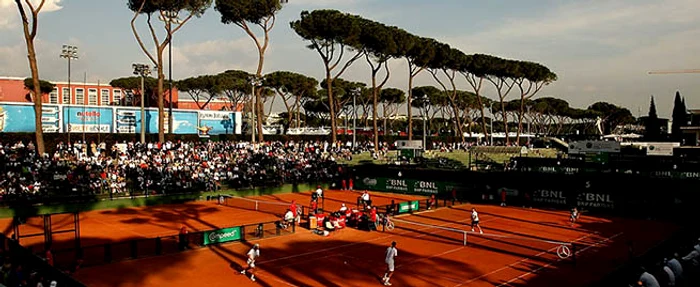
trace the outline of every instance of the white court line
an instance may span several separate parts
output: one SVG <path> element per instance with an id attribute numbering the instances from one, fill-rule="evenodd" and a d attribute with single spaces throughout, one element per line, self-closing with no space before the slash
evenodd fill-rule
<path id="1" fill-rule="evenodd" d="M 515 281 L 523 278 L 530 275 L 531 274 L 536 273 L 543 269 L 548 267 L 561 261 L 562 260 L 561 258 L 559 259 L 553 263 L 549 263 L 536 269 L 523 274 L 512 279 L 499 285 L 498 287 L 509 285 L 511 283 Z M 601 244 L 611 240 L 623 234 L 623 232 L 614 235 L 610 237 L 603 240 L 597 242 L 584 248 L 579 251 L 576 251 L 576 254 L 581 253 L 595 246 L 597 246 Z"/>
<path id="2" fill-rule="evenodd" d="M 547 250 L 539 253 L 533 256 L 523 258 L 515 262 L 503 267 L 482 275 L 462 283 L 455 285 L 454 287 L 462 286 L 481 279 L 487 276 L 494 274 L 522 263 L 530 260 L 531 257 L 538 257 L 544 254 L 551 252 L 560 246 L 557 246 Z M 597 234 L 595 233 L 590 233 L 580 237 L 571 242 L 577 242 Z"/>
<path id="3" fill-rule="evenodd" d="M 263 262 L 265 263 L 272 262 L 305 256 L 308 255 L 344 248 L 356 245 L 361 244 L 377 241 L 394 237 L 414 232 L 414 230 L 401 233 L 397 233 L 390 235 L 371 239 L 359 242 L 350 243 L 323 249 L 303 253 L 272 259 Z M 320 259 L 332 257 L 339 255 L 339 254 L 326 255 L 328 256 L 310 258 L 306 260 L 296 261 L 293 263 L 274 267 L 284 267 L 293 265 L 297 264 L 301 262 L 311 261 Z M 435 225 L 441 227 L 446 227 L 451 225 L 460 224 L 464 222 L 471 220 L 466 218 L 465 220 L 441 225 Z M 432 233 L 415 236 L 411 238 L 422 238 L 427 236 L 432 235 Z M 427 227 L 425 228 L 418 229 L 418 231 L 426 230 L 435 227 Z M 495 218 L 487 222 L 499 220 L 501 218 Z"/>

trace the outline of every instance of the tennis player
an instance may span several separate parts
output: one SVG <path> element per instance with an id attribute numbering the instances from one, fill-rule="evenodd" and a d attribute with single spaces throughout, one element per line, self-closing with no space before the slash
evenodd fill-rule
<path id="1" fill-rule="evenodd" d="M 239 273 L 245 275 L 247 271 L 251 274 L 250 278 L 252 281 L 256 281 L 254 273 L 255 273 L 255 263 L 256 259 L 260 256 L 259 246 L 260 245 L 256 243 L 248 252 L 247 255 L 247 267 Z"/>
<path id="2" fill-rule="evenodd" d="M 479 222 L 479 217 L 477 212 L 475 208 L 472 208 L 471 219 L 471 231 L 473 232 L 476 230 L 473 228 L 477 227 L 481 235 L 482 234 L 483 234 L 482 228 L 480 227 Z"/>
<path id="3" fill-rule="evenodd" d="M 390 247 L 387 248 L 385 256 L 385 263 L 387 264 L 387 268 L 382 280 L 384 285 L 386 286 L 390 286 L 392 285 L 389 281 L 392 276 L 394 272 L 395 266 L 395 256 L 396 258 L 398 254 L 397 247 L 396 249 L 397 242 L 393 241 Z"/>
<path id="4" fill-rule="evenodd" d="M 580 215 L 578 210 L 575 206 L 571 211 L 570 216 L 570 220 L 572 227 L 578 219 Z"/>

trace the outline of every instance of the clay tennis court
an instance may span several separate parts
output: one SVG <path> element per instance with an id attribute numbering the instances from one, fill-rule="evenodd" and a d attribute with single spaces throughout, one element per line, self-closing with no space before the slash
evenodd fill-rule
<path id="1" fill-rule="evenodd" d="M 269 195 L 250 198 L 281 203 L 280 205 L 261 211 L 252 209 L 253 205 L 238 204 L 231 206 L 217 204 L 216 200 L 131 208 L 89 211 L 80 213 L 80 232 L 82 247 L 136 239 L 151 238 L 176 235 L 181 227 L 185 226 L 190 232 L 207 230 L 279 220 L 291 200 L 296 200 L 298 204 L 308 206 L 310 201 L 310 192 L 277 195 Z M 350 207 L 355 206 L 360 193 L 348 191 L 326 191 L 324 195 L 324 204 L 326 209 L 337 210 L 343 202 Z M 422 199 L 426 197 L 395 194 L 386 194 L 372 193 L 372 199 L 375 205 L 388 205 L 393 199 L 397 202 L 411 200 Z M 73 214 L 58 214 L 52 216 L 52 230 L 57 231 L 73 228 Z M 43 233 L 43 220 L 39 217 L 32 217 L 19 228 L 22 235 Z M 58 250 L 72 247 L 74 233 L 54 234 L 53 250 Z M 43 236 L 23 238 L 19 241 L 24 247 L 43 246 Z M 12 218 L 0 219 L 0 226 L 8 236 L 12 234 Z"/>
<path id="2" fill-rule="evenodd" d="M 393 284 L 398 286 L 584 286 L 603 276 L 625 262 L 630 252 L 641 253 L 658 243 L 677 228 L 673 225 L 657 222 L 615 218 L 597 218 L 584 215 L 575 228 L 568 225 L 568 212 L 472 205 L 461 205 L 396 218 L 396 229 L 391 232 L 366 232 L 348 228 L 325 238 L 299 227 L 296 234 L 259 240 L 262 256 L 258 262 L 257 283 L 238 273 L 245 262 L 245 253 L 253 243 L 245 242 L 217 245 L 180 253 L 121 262 L 81 269 L 75 276 L 89 286 L 378 286 L 385 267 L 383 262 L 384 250 L 393 241 L 397 241 L 399 252 Z M 147 217 L 176 207 L 148 208 L 119 216 L 117 210 L 105 213 L 112 219 L 99 238 L 114 241 L 131 236 L 152 236 L 163 233 L 173 234 L 181 223 L 206 229 L 212 224 L 218 227 L 230 226 L 235 215 L 236 222 L 258 222 L 265 215 L 251 211 L 229 211 L 213 203 L 197 202 L 168 213 L 185 214 L 184 219 L 174 216 L 162 218 Z M 470 207 L 477 207 L 486 235 L 468 234 L 468 245 L 463 245 L 463 234 L 431 226 L 435 225 L 467 231 Z M 343 202 L 354 204 L 357 193 L 335 191 L 326 193 L 326 209 L 332 210 Z M 551 241 L 576 242 L 578 246 L 575 266 L 571 258 L 562 259 L 555 253 L 558 246 Z M 417 198 L 412 196 L 372 193 L 376 205 Z M 308 193 L 258 197 L 287 203 L 294 199 L 301 203 L 308 201 Z M 106 212 L 85 213 L 85 221 L 81 221 L 84 236 L 93 225 L 83 223 Z M 138 225 L 139 234 L 125 231 Z M 143 224 L 135 224 L 133 218 L 142 218 Z M 628 243 L 634 239 L 634 248 L 630 250 Z M 190 213 L 194 207 L 199 213 Z"/>

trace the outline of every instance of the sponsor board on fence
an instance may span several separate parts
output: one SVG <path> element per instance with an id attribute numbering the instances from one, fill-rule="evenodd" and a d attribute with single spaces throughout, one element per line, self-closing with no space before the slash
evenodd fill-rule
<path id="1" fill-rule="evenodd" d="M 453 189 L 462 189 L 462 185 L 458 183 L 452 182 L 432 181 L 408 179 L 401 179 L 376 177 L 361 177 L 356 182 L 356 188 L 387 192 L 410 193 L 433 194 L 443 193 L 451 191 Z"/>
<path id="2" fill-rule="evenodd" d="M 603 152 L 608 153 L 620 153 L 621 149 L 620 143 L 615 141 L 576 141 L 569 143 L 568 154 L 578 154 L 599 153 Z"/>
<path id="3" fill-rule="evenodd" d="M 241 240 L 240 227 L 233 227 L 231 228 L 227 228 L 216 230 L 203 232 L 204 239 L 204 245 L 215 244 Z"/>
<path id="4" fill-rule="evenodd" d="M 577 206 L 582 207 L 590 208 L 611 209 L 615 209 L 615 203 L 612 199 L 611 194 L 601 193 L 587 192 L 583 192 L 578 194 L 577 199 Z"/>
<path id="5" fill-rule="evenodd" d="M 399 203 L 398 210 L 398 211 L 400 214 L 407 213 L 415 211 L 418 211 L 419 209 L 420 204 L 419 201 L 413 201 L 409 202 L 405 202 Z"/>
<path id="6" fill-rule="evenodd" d="M 538 189 L 533 192 L 532 198 L 533 202 L 550 204 L 555 205 L 567 205 L 567 198 L 564 192 L 565 191 L 555 190 Z"/>

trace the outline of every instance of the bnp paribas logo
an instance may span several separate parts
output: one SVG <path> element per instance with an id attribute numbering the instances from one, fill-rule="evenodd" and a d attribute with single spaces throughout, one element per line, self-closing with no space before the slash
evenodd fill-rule
<path id="1" fill-rule="evenodd" d="M 377 180 L 375 179 L 368 178 L 364 178 L 363 181 L 364 184 L 368 186 L 373 186 L 377 184 Z"/>

